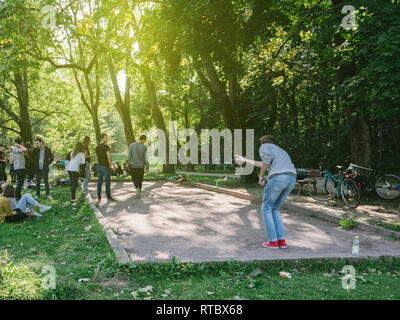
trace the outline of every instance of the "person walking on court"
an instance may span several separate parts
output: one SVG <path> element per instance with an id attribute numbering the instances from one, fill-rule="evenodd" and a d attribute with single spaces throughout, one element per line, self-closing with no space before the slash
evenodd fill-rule
<path id="1" fill-rule="evenodd" d="M 77 189 L 80 172 L 80 165 L 85 164 L 85 147 L 83 143 L 82 142 L 78 142 L 75 147 L 74 151 L 72 152 L 71 153 L 70 157 L 70 161 L 67 169 L 71 183 L 71 202 L 77 202 L 76 195 L 76 189 Z"/>
<path id="2" fill-rule="evenodd" d="M 110 169 L 112 165 L 111 153 L 108 144 L 107 146 L 108 138 L 107 134 L 101 134 L 101 139 L 100 144 L 96 147 L 95 151 L 97 158 L 97 165 L 96 167 L 98 179 L 97 188 L 97 202 L 101 202 L 102 192 L 103 176 L 105 181 L 106 194 L 108 201 L 116 201 L 111 197 L 110 180 Z"/>
<path id="3" fill-rule="evenodd" d="M 86 162 L 85 171 L 85 177 L 83 181 L 83 192 L 86 194 L 88 191 L 88 183 L 90 178 L 91 168 L 91 164 L 90 164 L 92 156 L 90 154 L 89 146 L 91 142 L 91 141 L 90 137 L 86 136 L 85 136 L 83 140 L 83 142 L 85 149 L 85 164 Z"/>
<path id="4" fill-rule="evenodd" d="M 41 138 L 36 138 L 35 141 L 33 155 L 33 164 L 35 172 L 36 182 L 36 199 L 39 199 L 40 195 L 41 178 L 43 177 L 44 182 L 45 186 L 46 198 L 52 199 L 50 193 L 50 189 L 48 180 L 49 170 L 49 166 L 54 162 L 54 157 L 51 149 L 45 145 Z"/>
<path id="5" fill-rule="evenodd" d="M 286 151 L 274 144 L 274 138 L 268 134 L 260 139 L 261 145 L 259 152 L 262 161 L 256 161 L 245 158 L 239 155 L 235 155 L 236 162 L 246 162 L 261 169 L 259 177 L 259 184 L 264 187 L 264 193 L 262 205 L 262 213 L 267 234 L 268 242 L 263 243 L 263 247 L 275 249 L 282 248 L 287 248 L 286 239 L 283 222 L 280 213 L 280 207 L 294 188 L 296 181 L 297 172 L 292 162 L 290 157 Z M 266 185 L 263 183 L 264 175 L 268 168 L 268 182 Z"/>
<path id="6" fill-rule="evenodd" d="M 17 201 L 21 198 L 21 194 L 22 188 L 23 187 L 26 174 L 25 158 L 24 154 L 28 151 L 24 146 L 24 142 L 22 138 L 17 138 L 15 141 L 15 146 L 14 144 L 13 150 L 14 170 L 16 175 L 17 181 L 17 186 L 15 192 Z"/>
<path id="7" fill-rule="evenodd" d="M 129 148 L 128 159 L 128 168 L 130 168 L 131 178 L 134 185 L 136 189 L 136 197 L 139 198 L 141 197 L 143 177 L 144 177 L 144 171 L 146 167 L 147 174 L 149 171 L 149 164 L 147 154 L 147 147 L 144 145 L 147 139 L 146 135 L 141 135 L 138 141 L 131 144 Z"/>

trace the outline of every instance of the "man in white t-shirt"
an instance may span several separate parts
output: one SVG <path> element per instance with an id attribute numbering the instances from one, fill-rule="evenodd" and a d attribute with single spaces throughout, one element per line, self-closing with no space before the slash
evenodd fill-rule
<path id="1" fill-rule="evenodd" d="M 261 168 L 259 179 L 259 185 L 265 187 L 262 206 L 262 213 L 269 241 L 263 244 L 264 247 L 274 249 L 283 248 L 287 248 L 285 233 L 280 211 L 281 206 L 295 186 L 297 173 L 296 169 L 292 162 L 290 157 L 286 151 L 274 144 L 274 140 L 272 136 L 267 135 L 260 138 L 261 146 L 259 151 L 262 161 L 257 161 L 245 158 L 239 155 L 235 155 L 236 162 L 247 162 L 254 166 Z M 268 169 L 268 183 L 265 185 L 263 181 L 264 175 Z"/>

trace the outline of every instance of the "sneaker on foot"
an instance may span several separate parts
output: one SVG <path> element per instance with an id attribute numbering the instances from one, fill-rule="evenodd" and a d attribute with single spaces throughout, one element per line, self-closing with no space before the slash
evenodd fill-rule
<path id="1" fill-rule="evenodd" d="M 51 200 L 52 199 L 53 199 L 51 195 L 48 195 L 47 198 Z"/>
<path id="2" fill-rule="evenodd" d="M 41 217 L 43 216 L 34 210 L 31 210 L 30 214 L 36 217 Z"/>
<path id="3" fill-rule="evenodd" d="M 41 212 L 45 212 L 51 209 L 53 207 L 51 206 L 42 205 L 40 208 L 40 212 L 43 213 Z"/>
<path id="4" fill-rule="evenodd" d="M 35 199 L 39 199 L 39 196 L 37 195 L 35 195 Z"/>
<path id="5" fill-rule="evenodd" d="M 76 198 L 75 199 L 71 199 L 71 202 L 75 202 L 74 203 L 78 201 Z"/>
<path id="6" fill-rule="evenodd" d="M 284 239 L 282 240 L 278 240 L 278 244 L 279 248 L 284 249 L 288 248 L 286 242 L 286 240 Z"/>
<path id="7" fill-rule="evenodd" d="M 118 201 L 113 198 L 108 198 L 107 201 L 110 202 L 115 202 Z"/>
<path id="8" fill-rule="evenodd" d="M 275 249 L 279 249 L 278 241 L 268 241 L 270 242 L 265 242 L 263 243 L 263 247 L 268 248 Z"/>

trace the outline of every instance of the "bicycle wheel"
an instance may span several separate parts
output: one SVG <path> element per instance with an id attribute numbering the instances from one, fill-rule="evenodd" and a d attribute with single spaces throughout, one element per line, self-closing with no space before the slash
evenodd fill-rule
<path id="1" fill-rule="evenodd" d="M 347 206 L 351 208 L 355 208 L 359 205 L 361 197 L 361 193 L 359 188 L 357 184 L 353 180 L 349 178 L 344 178 L 341 184 L 341 194 L 344 201 Z"/>
<path id="2" fill-rule="evenodd" d="M 324 177 L 316 177 L 312 179 L 308 182 L 307 188 L 308 194 L 313 198 L 319 201 L 327 201 L 334 198 L 336 194 L 336 189 L 333 182 L 331 180 Z"/>
<path id="3" fill-rule="evenodd" d="M 400 195 L 400 177 L 391 174 L 387 174 L 378 178 L 375 184 L 375 190 L 378 195 L 384 199 L 393 200 L 399 197 Z"/>

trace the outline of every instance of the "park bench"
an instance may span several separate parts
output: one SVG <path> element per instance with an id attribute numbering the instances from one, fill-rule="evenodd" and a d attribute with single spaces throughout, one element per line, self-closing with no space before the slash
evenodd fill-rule
<path id="1" fill-rule="evenodd" d="M 296 181 L 299 186 L 299 191 L 298 189 L 297 195 L 299 195 L 303 192 L 304 186 L 308 184 L 310 180 L 314 178 L 315 177 L 320 175 L 320 170 L 318 169 L 312 169 L 296 168 L 297 172 L 297 181 Z M 316 186 L 314 181 L 314 189 L 316 189 Z"/>

